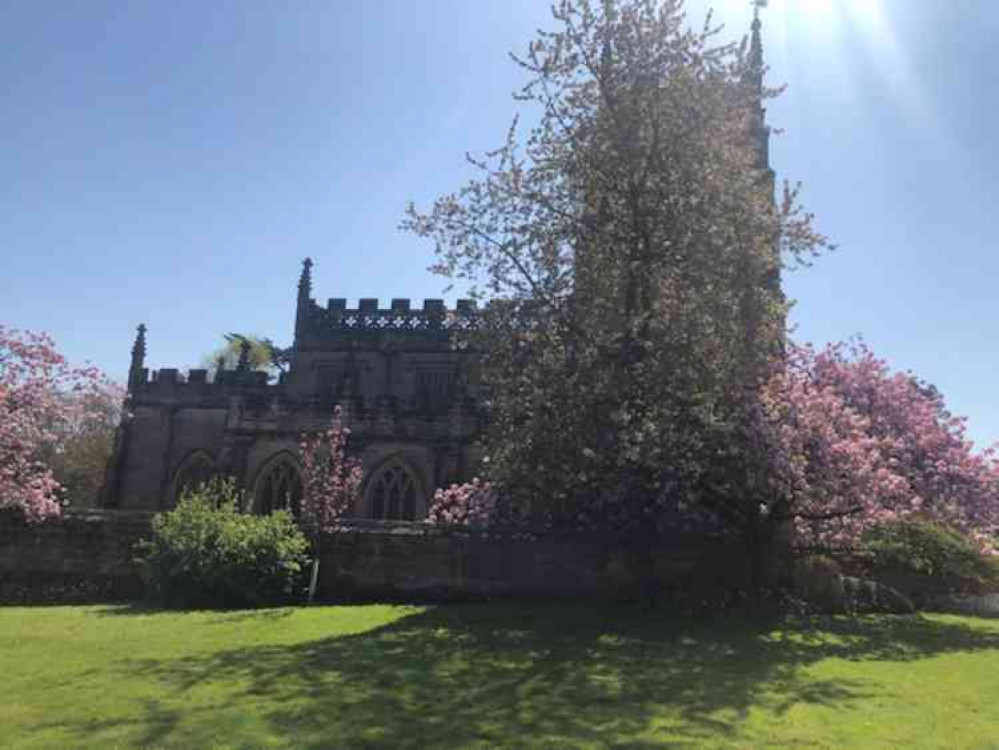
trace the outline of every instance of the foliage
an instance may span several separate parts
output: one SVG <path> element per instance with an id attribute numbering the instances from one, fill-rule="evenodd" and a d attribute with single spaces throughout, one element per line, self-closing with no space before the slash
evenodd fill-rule
<path id="1" fill-rule="evenodd" d="M 343 412 L 340 406 L 335 406 L 330 422 L 324 430 L 311 435 L 303 435 L 300 445 L 303 469 L 303 495 L 300 519 L 301 526 L 314 541 L 322 535 L 333 533 L 339 528 L 342 518 L 357 504 L 363 475 L 359 459 L 347 455 L 347 446 L 351 430 L 343 425 Z"/>
<path id="2" fill-rule="evenodd" d="M 736 430 L 744 393 L 754 394 L 781 345 L 785 306 L 779 283 L 781 260 L 805 259 L 827 246 L 789 188 L 776 206 L 761 151 L 762 101 L 778 93 L 762 87 L 762 61 L 743 47 L 715 43 L 715 29 L 685 30 L 682 3 L 671 0 L 608 2 L 598 11 L 586 0 L 565 0 L 554 7 L 555 32 L 541 32 L 518 62 L 531 79 L 516 96 L 539 110 L 539 124 L 521 139 L 515 122 L 501 148 L 471 163 L 481 175 L 422 214 L 412 207 L 403 227 L 435 242 L 438 272 L 474 283 L 474 294 L 492 297 L 479 332 L 490 421 L 485 440 L 488 478 L 504 487 L 503 502 L 531 509 L 534 516 L 560 525 L 606 527 L 645 537 L 648 529 L 687 524 L 702 527 L 718 525 L 714 509 L 701 509 L 705 472 L 713 465 L 718 438 Z M 758 501 L 740 492 L 738 501 L 758 508 Z"/>
<path id="3" fill-rule="evenodd" d="M 94 367 L 75 368 L 70 366 L 48 335 L 17 330 L 0 325 L 0 510 L 10 509 L 33 521 L 59 515 L 61 509 L 59 494 L 61 486 L 52 469 L 51 460 L 65 449 L 78 426 L 102 420 L 110 385 Z"/>
<path id="4" fill-rule="evenodd" d="M 0 666 L 6 686 L 0 697 L 0 747 L 65 749 L 154 747 L 169 750 L 212 747 L 294 749 L 338 747 L 401 748 L 682 748 L 704 750 L 737 748 L 938 749 L 994 748 L 999 729 L 995 700 L 999 660 L 999 619 L 941 616 L 790 619 L 774 622 L 718 618 L 690 621 L 636 607 L 606 606 L 592 602 L 506 602 L 426 608 L 377 605 L 271 609 L 246 612 L 164 612 L 132 607 L 64 607 L 0 608 Z"/>
<path id="5" fill-rule="evenodd" d="M 435 523 L 480 526 L 489 524 L 493 519 L 497 496 L 494 487 L 488 482 L 483 482 L 476 478 L 469 483 L 453 484 L 447 488 L 437 488 L 428 511 L 428 522 Z"/>
<path id="6" fill-rule="evenodd" d="M 999 559 L 993 556 L 983 555 L 975 543 L 954 529 L 933 521 L 917 519 L 908 519 L 886 524 L 870 529 L 864 536 L 865 549 L 872 554 L 875 571 L 891 574 L 908 574 L 934 579 L 946 591 L 974 592 L 999 590 Z"/>
<path id="7" fill-rule="evenodd" d="M 863 420 L 867 436 L 874 441 L 877 458 L 877 493 L 887 510 L 884 519 L 920 512 L 942 520 L 985 543 L 999 528 L 999 464 L 996 445 L 978 453 L 966 435 L 965 419 L 951 414 L 946 408 L 942 394 L 934 387 L 919 380 L 910 373 L 895 373 L 861 341 L 848 344 L 835 344 L 818 353 L 806 352 L 809 373 L 814 388 L 833 392 L 849 409 Z"/>
<path id="8" fill-rule="evenodd" d="M 249 344 L 248 355 L 248 365 L 250 370 L 268 372 L 271 376 L 287 367 L 287 351 L 277 346 L 269 338 L 258 335 L 248 335 L 236 333 L 229 333 L 224 336 L 225 343 L 203 359 L 203 365 L 213 373 L 221 369 L 232 370 L 238 366 L 244 341 Z"/>
<path id="9" fill-rule="evenodd" d="M 125 388 L 111 381 L 100 380 L 85 392 L 68 397 L 81 401 L 69 411 L 73 418 L 65 420 L 60 429 L 57 445 L 50 445 L 46 453 L 46 461 L 60 485 L 60 501 L 71 507 L 92 507 L 104 482 L 108 462 L 112 454 L 116 431 L 121 421 L 122 407 L 125 400 Z"/>
<path id="10" fill-rule="evenodd" d="M 308 542 L 287 511 L 279 511 L 263 516 L 241 513 L 240 495 L 231 479 L 218 478 L 185 493 L 175 509 L 154 518 L 152 539 L 144 549 L 153 598 L 170 606 L 192 607 L 199 606 L 220 607 L 273 605 L 292 601 L 302 589 Z"/>
<path id="11" fill-rule="evenodd" d="M 974 538 L 980 547 L 987 550 L 999 525 L 999 465 L 994 448 L 978 454 L 964 433 L 964 420 L 950 415 L 939 392 L 908 373 L 895 373 L 861 341 L 832 345 L 819 352 L 808 346 L 789 345 L 786 360 L 775 370 L 745 432 L 729 443 L 729 453 L 754 453 L 760 457 L 760 479 L 750 488 L 760 504 L 760 517 L 773 526 L 791 521 L 799 545 L 824 548 L 857 547 L 863 534 L 872 527 L 913 516 L 942 520 Z"/>

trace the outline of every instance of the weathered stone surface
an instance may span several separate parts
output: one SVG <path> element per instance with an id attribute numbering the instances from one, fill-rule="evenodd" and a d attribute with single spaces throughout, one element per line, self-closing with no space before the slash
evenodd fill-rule
<path id="1" fill-rule="evenodd" d="M 937 611 L 991 617 L 999 617 L 999 593 L 979 595 L 943 594 L 931 597 L 926 604 L 926 609 Z"/>
<path id="2" fill-rule="evenodd" d="M 140 595 L 142 588 L 136 557 L 136 543 L 149 536 L 151 513 L 99 511 L 68 512 L 61 519 L 35 524 L 28 524 L 13 516 L 0 516 L 0 601 L 44 599 L 50 596 L 59 598 L 59 590 L 93 592 L 102 598 L 133 597 Z"/>
<path id="3" fill-rule="evenodd" d="M 324 542 L 321 555 L 319 596 L 325 600 L 361 598 L 446 599 L 450 598 L 620 596 L 634 594 L 636 579 L 629 556 L 611 539 L 597 535 L 568 535 L 524 532 L 520 530 L 476 531 L 418 523 L 362 521 Z M 104 510 L 84 513 L 69 512 L 64 518 L 32 526 L 12 517 L 0 518 L 0 601 L 22 598 L 21 591 L 45 593 L 59 587 L 100 592 L 109 597 L 141 595 L 141 572 L 135 560 L 135 543 L 149 536 L 152 515 L 148 513 Z M 656 553 L 656 577 L 661 590 L 667 591 L 703 561 L 728 559 L 733 567 L 740 565 L 742 550 L 718 543 L 692 542 L 667 546 Z"/>
<path id="4" fill-rule="evenodd" d="M 616 538 L 595 534 L 532 533 L 516 530 L 475 530 L 419 524 L 361 522 L 325 542 L 321 555 L 320 592 L 327 598 L 375 597 L 420 598 L 541 597 L 630 596 L 636 593 L 638 582 L 633 558 L 620 549 Z M 743 548 L 715 542 L 692 540 L 685 544 L 673 544 L 656 551 L 654 573 L 659 590 L 666 591 L 678 587 L 694 568 L 706 560 L 728 559 L 734 565 L 742 564 Z"/>
<path id="5" fill-rule="evenodd" d="M 126 419 L 120 429 L 103 499 L 104 507 L 151 511 L 172 508 L 194 462 L 200 478 L 207 464 L 214 472 L 233 476 L 250 496 L 249 507 L 275 507 L 257 498 L 268 485 L 268 472 L 283 463 L 298 472 L 297 444 L 303 432 L 318 430 L 328 421 L 334 405 L 340 405 L 352 434 L 352 450 L 361 459 L 367 478 L 356 516 L 371 516 L 378 473 L 401 468 L 412 480 L 417 519 L 424 516 L 434 489 L 468 477 L 473 458 L 472 442 L 483 426 L 470 361 L 476 356 L 458 342 L 464 332 L 475 327 L 477 312 L 468 300 L 449 311 L 439 299 L 414 306 L 409 299 L 394 299 L 386 309 L 377 299 L 362 299 L 355 309 L 339 298 L 320 308 L 311 296 L 311 263 L 305 263 L 299 283 L 294 341 L 288 369 L 275 384 L 268 384 L 265 374 L 238 368 L 217 372 L 210 382 L 204 370 L 192 370 L 186 376 L 170 367 L 149 373 L 145 366 L 146 332 L 143 326 L 133 348 Z"/>

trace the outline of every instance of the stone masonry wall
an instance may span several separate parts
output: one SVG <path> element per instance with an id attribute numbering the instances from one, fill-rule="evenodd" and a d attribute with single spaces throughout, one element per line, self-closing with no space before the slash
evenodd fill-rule
<path id="1" fill-rule="evenodd" d="M 634 584 L 633 561 L 610 539 L 599 536 L 539 534 L 505 531 L 476 531 L 403 522 L 358 521 L 334 538 L 326 539 L 321 557 L 319 597 L 325 601 L 348 598 L 446 599 L 503 596 L 571 597 L 625 593 Z M 134 544 L 149 534 L 151 513 L 107 511 L 69 512 L 62 519 L 31 525 L 10 517 L 0 517 L 0 601 L 89 598 L 126 598 L 142 596 L 142 583 L 134 558 Z M 739 570 L 739 550 L 716 543 L 675 544 L 658 552 L 656 575 L 665 585 L 694 573 Z"/>
<path id="2" fill-rule="evenodd" d="M 0 601 L 28 601 L 131 598 L 141 595 L 142 587 L 138 569 L 133 560 L 135 544 L 149 535 L 152 514 L 137 512 L 90 510 L 67 512 L 58 520 L 29 524 L 14 516 L 0 514 Z"/>
<path id="3" fill-rule="evenodd" d="M 616 596 L 635 592 L 637 561 L 622 548 L 616 539 L 603 535 L 534 533 L 506 530 L 473 530 L 416 523 L 356 521 L 348 529 L 325 542 L 321 555 L 319 592 L 322 597 L 376 597 L 420 599 L 503 597 L 561 597 Z M 686 579 L 723 576 L 730 581 L 731 572 L 745 568 L 742 547 L 700 540 L 689 540 L 666 545 L 655 553 L 654 577 L 666 589 Z"/>

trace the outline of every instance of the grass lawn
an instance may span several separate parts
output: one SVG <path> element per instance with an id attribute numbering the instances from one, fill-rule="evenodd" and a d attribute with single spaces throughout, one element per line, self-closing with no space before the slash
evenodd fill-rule
<path id="1" fill-rule="evenodd" d="M 0 608 L 0 747 L 57 748 L 599 747 L 759 748 L 999 748 L 999 621 L 945 616 L 825 619 L 780 626 L 729 620 L 706 622 L 678 621 L 632 608 L 577 603 L 458 605 L 429 608 L 373 605 L 236 612 L 167 613 L 124 607 Z"/>

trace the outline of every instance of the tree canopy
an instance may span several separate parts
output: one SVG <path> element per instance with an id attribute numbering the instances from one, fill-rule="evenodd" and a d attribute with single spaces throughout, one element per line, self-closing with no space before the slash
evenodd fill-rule
<path id="1" fill-rule="evenodd" d="M 680 0 L 607 1 L 598 7 L 587 0 L 562 0 L 553 7 L 555 30 L 541 32 L 515 61 L 529 78 L 515 96 L 538 113 L 538 124 L 522 133 L 516 120 L 500 148 L 469 160 L 479 175 L 423 212 L 411 207 L 404 227 L 434 241 L 437 272 L 471 282 L 477 295 L 491 299 L 482 333 L 490 422 L 486 445 L 489 478 L 499 483 L 507 500 L 526 503 L 556 523 L 644 529 L 713 516 L 687 512 L 691 505 L 704 505 L 704 480 L 719 434 L 726 435 L 756 397 L 783 345 L 786 304 L 779 285 L 781 267 L 807 259 L 829 246 L 788 186 L 776 202 L 767 161 L 763 103 L 780 92 L 762 86 L 763 66 L 759 37 L 741 44 L 720 43 L 710 17 L 700 29 L 688 29 Z"/>
<path id="2" fill-rule="evenodd" d="M 117 410 L 116 395 L 121 392 L 94 367 L 71 367 L 47 334 L 16 330 L 0 325 L 0 510 L 13 510 L 33 522 L 60 514 L 64 490 L 83 489 L 82 485 L 96 486 L 104 465 L 84 462 L 82 479 L 74 469 L 81 469 L 66 452 L 76 448 L 81 437 L 92 431 L 102 431 Z"/>

